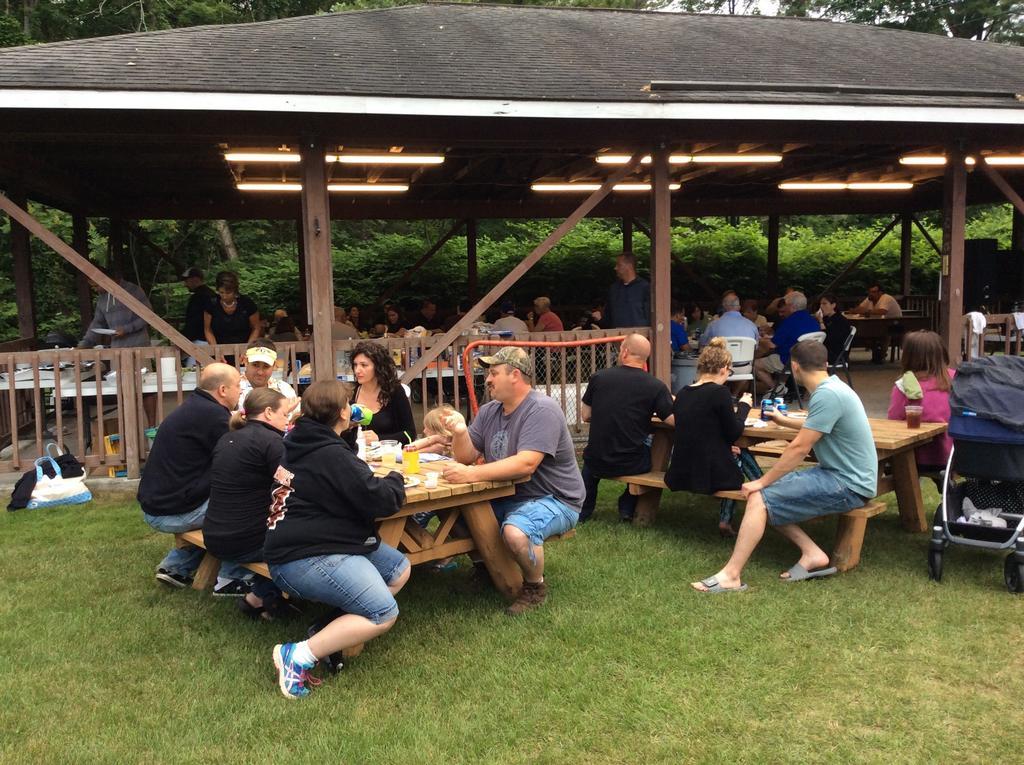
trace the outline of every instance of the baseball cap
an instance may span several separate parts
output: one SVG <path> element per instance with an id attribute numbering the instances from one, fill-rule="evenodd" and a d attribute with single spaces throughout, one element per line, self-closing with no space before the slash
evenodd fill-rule
<path id="1" fill-rule="evenodd" d="M 196 267 L 190 267 L 182 274 L 180 278 L 185 279 L 196 277 L 201 279 L 203 278 L 203 274 L 202 270 Z"/>
<path id="2" fill-rule="evenodd" d="M 502 315 L 516 312 L 515 311 L 515 306 L 513 302 L 508 300 L 502 302 L 500 306 L 500 311 Z"/>
<path id="3" fill-rule="evenodd" d="M 269 366 L 273 366 L 277 359 L 277 355 L 276 351 L 265 347 L 256 347 L 247 349 L 245 354 L 248 362 L 261 362 L 265 363 Z"/>
<path id="4" fill-rule="evenodd" d="M 524 349 L 513 346 L 504 346 L 492 355 L 478 357 L 477 361 L 484 367 L 504 364 L 519 370 L 526 376 L 532 378 L 534 374 L 531 356 Z"/>

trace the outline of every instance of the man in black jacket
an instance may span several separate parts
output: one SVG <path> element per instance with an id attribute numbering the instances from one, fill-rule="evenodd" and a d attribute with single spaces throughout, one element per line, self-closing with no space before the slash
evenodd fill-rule
<path id="1" fill-rule="evenodd" d="M 137 496 L 147 523 L 156 530 L 169 533 L 179 533 L 202 527 L 210 493 L 210 472 L 214 447 L 222 435 L 228 432 L 230 413 L 237 405 L 240 389 L 240 373 L 228 364 L 214 363 L 203 368 L 197 388 L 181 406 L 168 415 L 160 427 L 146 463 Z M 189 547 L 182 549 L 172 549 L 157 568 L 156 579 L 173 587 L 188 587 L 203 555 L 202 548 Z M 241 596 L 247 591 L 241 580 L 246 572 L 240 567 L 226 562 L 221 569 L 214 595 Z"/>

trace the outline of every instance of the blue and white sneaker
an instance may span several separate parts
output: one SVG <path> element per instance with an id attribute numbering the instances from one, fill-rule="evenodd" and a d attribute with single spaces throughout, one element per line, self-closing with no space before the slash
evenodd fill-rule
<path id="1" fill-rule="evenodd" d="M 304 667 L 292 659 L 295 643 L 276 644 L 273 650 L 273 660 L 278 672 L 278 681 L 280 690 L 285 697 L 291 699 L 301 698 L 309 695 L 311 691 L 307 685 L 315 687 L 322 683 L 319 679 L 309 674 L 310 667 Z"/>

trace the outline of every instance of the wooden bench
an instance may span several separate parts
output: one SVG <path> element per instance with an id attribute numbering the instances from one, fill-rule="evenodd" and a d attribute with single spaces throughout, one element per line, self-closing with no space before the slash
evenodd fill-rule
<path id="1" fill-rule="evenodd" d="M 859 565 L 868 519 L 886 511 L 886 503 L 878 501 L 874 501 L 839 515 L 836 536 L 830 562 L 841 572 L 849 571 Z M 662 491 L 667 489 L 664 472 L 653 471 L 643 474 L 616 477 L 614 480 L 628 484 L 630 493 L 643 497 L 653 495 L 656 503 Z M 745 499 L 739 490 L 717 491 L 713 496 L 720 499 L 729 499 L 745 503 Z M 648 525 L 652 515 L 647 515 L 647 522 L 639 525 Z M 640 518 L 639 502 L 637 518 Z"/>

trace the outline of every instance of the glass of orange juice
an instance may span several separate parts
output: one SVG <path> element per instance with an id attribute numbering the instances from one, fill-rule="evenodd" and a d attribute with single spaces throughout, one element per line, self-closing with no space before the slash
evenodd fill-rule
<path id="1" fill-rule="evenodd" d="M 395 467 L 397 460 L 397 452 L 399 448 L 398 442 L 394 440 L 385 440 L 380 442 L 380 454 L 382 466 L 389 467 Z"/>

